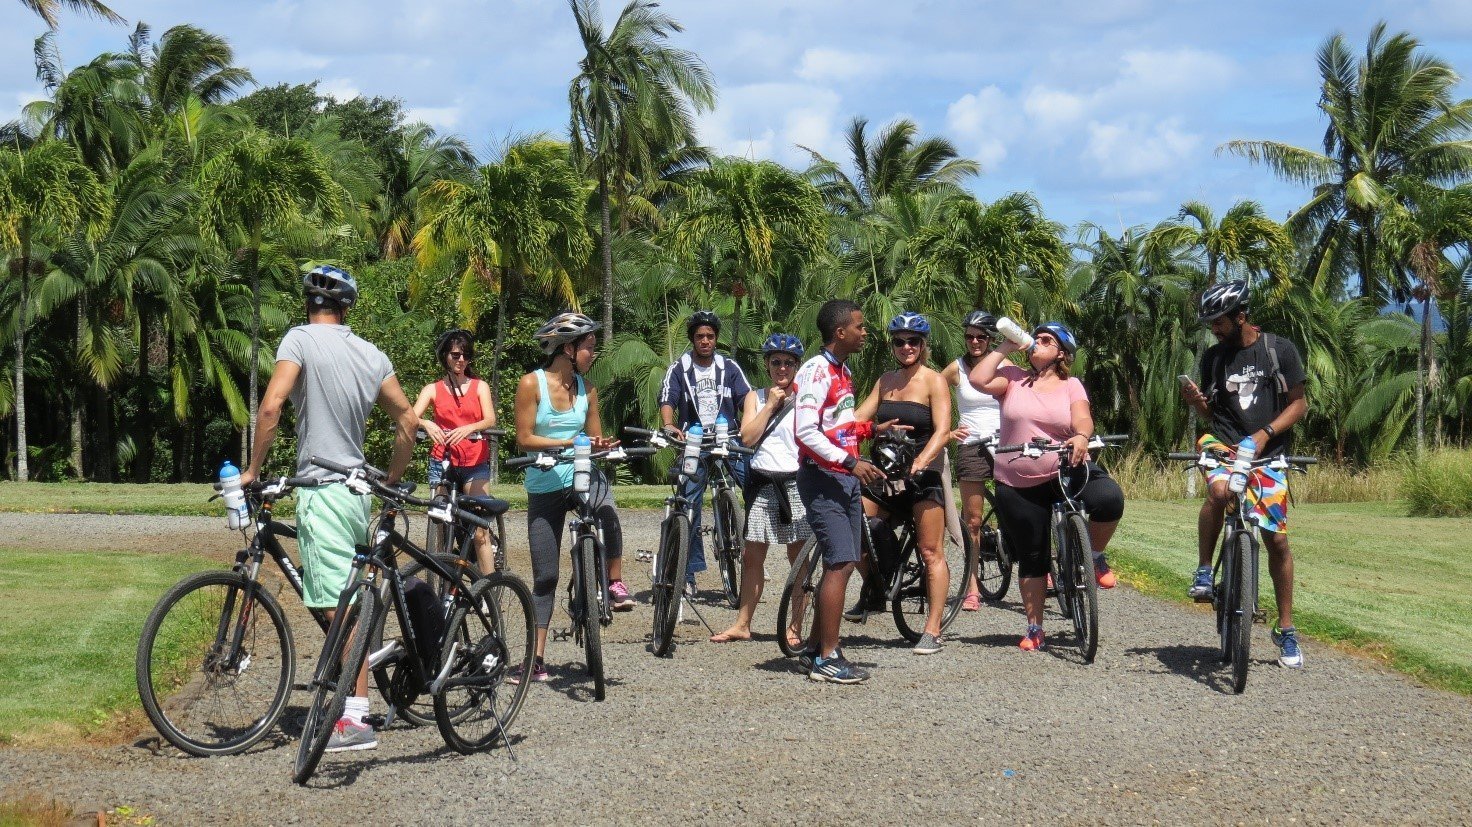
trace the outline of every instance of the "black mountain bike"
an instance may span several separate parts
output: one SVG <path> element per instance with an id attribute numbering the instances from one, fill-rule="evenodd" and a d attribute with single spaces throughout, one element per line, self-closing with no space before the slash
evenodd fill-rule
<path id="1" fill-rule="evenodd" d="M 976 577 L 979 590 L 983 598 L 990 602 L 1000 602 L 1005 596 L 1010 586 L 1013 574 L 1013 560 L 1009 549 L 1005 545 L 995 508 L 995 501 L 991 488 L 983 487 L 985 503 L 977 550 Z M 973 446 L 962 445 L 960 450 L 976 450 L 988 455 L 996 443 L 995 437 L 988 437 Z M 966 531 L 967 544 L 978 542 Z"/>
<path id="2" fill-rule="evenodd" d="M 605 473 L 591 473 L 589 491 L 574 491 L 578 503 L 577 514 L 570 519 L 572 568 L 568 589 L 569 597 L 567 609 L 572 619 L 572 634 L 575 642 L 584 648 L 587 666 L 594 685 L 594 699 L 601 702 L 607 695 L 602 649 L 601 627 L 612 624 L 612 605 L 608 595 L 607 561 L 600 520 L 594 507 L 611 483 Z M 573 463 L 572 453 L 554 452 L 536 452 L 507 460 L 503 466 L 509 470 L 534 466 L 547 471 L 562 463 Z M 616 448 L 591 454 L 592 460 L 612 463 L 653 455 L 653 448 Z"/>
<path id="3" fill-rule="evenodd" d="M 426 549 L 431 553 L 449 553 L 464 556 L 468 550 L 467 560 L 474 563 L 477 559 L 475 545 L 463 543 L 463 535 L 474 534 L 474 530 L 462 526 L 458 523 L 446 524 L 431 520 L 427 526 Z M 447 450 L 442 460 L 429 459 L 429 463 L 440 464 L 440 483 L 435 486 L 432 492 L 434 496 L 454 502 L 465 494 L 460 483 L 450 477 L 450 454 Z M 506 536 L 503 514 L 498 514 L 489 520 L 493 526 L 489 531 L 494 556 L 493 571 L 507 571 L 504 540 Z M 503 437 L 506 432 L 502 429 L 491 428 L 470 434 L 465 438 L 472 442 Z M 422 429 L 417 432 L 417 440 L 424 441 L 428 439 L 427 433 Z"/>
<path id="4" fill-rule="evenodd" d="M 1245 689 L 1250 661 L 1251 628 L 1254 620 L 1265 616 L 1259 610 L 1259 542 L 1256 523 L 1246 518 L 1251 510 L 1247 494 L 1255 489 L 1260 496 L 1262 481 L 1261 474 L 1251 473 L 1242 492 L 1234 494 L 1228 504 L 1221 548 L 1213 568 L 1213 589 L 1211 595 L 1201 602 L 1211 602 L 1214 606 L 1220 643 L 1220 660 L 1231 665 L 1233 693 L 1240 694 Z M 1307 474 L 1307 466 L 1317 463 L 1316 457 L 1280 455 L 1255 459 L 1251 464 L 1253 471 L 1264 468 L 1279 471 L 1294 471 Z M 1231 463 L 1210 450 L 1197 453 L 1169 453 L 1167 459 L 1192 462 L 1208 471 Z"/>
<path id="5" fill-rule="evenodd" d="M 244 488 L 254 531 L 246 548 L 237 552 L 232 569 L 190 574 L 171 587 L 154 606 L 144 623 L 135 658 L 135 674 L 141 705 L 158 732 L 171 744 L 197 757 L 241 753 L 262 739 L 280 718 L 294 684 L 297 651 L 289 622 L 271 587 L 261 583 L 261 566 L 268 553 L 299 599 L 303 592 L 302 576 L 278 538 L 296 539 L 296 528 L 273 517 L 274 504 L 297 488 L 317 486 L 318 480 L 306 477 L 283 477 L 272 480 L 256 480 Z M 307 610 L 324 632 L 328 625 L 324 610 Z"/>
<path id="6" fill-rule="evenodd" d="M 343 484 L 359 495 L 374 494 L 385 503 L 371 534 L 372 545 L 356 554 L 348 584 L 341 596 L 310 686 L 312 693 L 292 778 L 304 784 L 314 772 L 360 672 L 388 666 L 394 670 L 387 716 L 369 716 L 364 720 L 379 729 L 391 725 L 398 710 L 411 705 L 423 694 L 433 697 L 435 722 L 448 746 L 467 754 L 509 742 L 507 732 L 525 697 L 527 682 L 512 684 L 506 680 L 511 671 L 533 667 L 534 629 L 530 590 L 517 576 L 498 572 L 477 579 L 468 563 L 448 566 L 408 540 L 398 527 L 405 506 L 423 507 L 431 520 L 463 522 L 484 529 L 491 524 L 461 504 L 411 497 L 412 483 L 396 488 L 384 484 L 386 474 L 368 465 L 352 469 L 314 457 L 311 462 L 345 477 Z M 430 587 L 416 587 L 396 565 L 400 551 L 449 584 L 438 604 Z M 401 635 L 370 654 L 376 631 L 383 628 L 391 606 Z M 515 637 L 508 637 L 503 616 L 514 614 Z M 506 504 L 497 500 L 493 510 L 504 512 Z"/>
<path id="7" fill-rule="evenodd" d="M 1056 472 L 1063 498 L 1053 505 L 1052 528 L 1053 544 L 1051 566 L 1054 585 L 1050 594 L 1056 598 L 1060 613 L 1072 622 L 1075 643 L 1085 663 L 1093 663 L 1098 649 L 1098 625 L 1097 584 L 1086 515 L 1079 497 L 1089 478 L 1089 465 L 1076 469 L 1066 464 L 1065 455 L 1072 450 L 1070 446 L 1040 437 L 1028 443 L 997 447 L 996 454 L 1017 453 L 1030 458 L 1039 458 L 1045 453 L 1058 453 L 1060 457 Z M 1128 435 L 1095 436 L 1089 442 L 1091 451 L 1128 442 Z"/>

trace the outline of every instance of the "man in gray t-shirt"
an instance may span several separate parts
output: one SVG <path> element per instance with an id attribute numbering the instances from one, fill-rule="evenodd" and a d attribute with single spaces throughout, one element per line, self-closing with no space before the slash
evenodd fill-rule
<path id="1" fill-rule="evenodd" d="M 410 462 L 418 422 L 386 356 L 379 349 L 354 334 L 344 323 L 347 311 L 357 298 L 357 286 L 351 275 L 332 266 L 317 267 L 304 278 L 309 323 L 288 330 L 277 351 L 275 369 L 261 400 L 255 444 L 247 470 L 240 475 L 243 486 L 255 480 L 273 444 L 285 402 L 289 399 L 297 413 L 297 473 L 329 484 L 297 489 L 298 546 L 303 568 L 304 601 L 307 607 L 325 609 L 330 619 L 349 578 L 356 545 L 366 545 L 371 499 L 354 494 L 339 482 L 342 476 L 310 463 L 314 455 L 351 468 L 364 463 L 363 445 L 366 422 L 376 402 L 396 424 L 395 448 L 388 469 L 388 483 L 396 484 Z M 327 745 L 328 752 L 375 748 L 376 732 L 361 719 L 368 711 L 366 667 L 357 677 L 356 687 Z"/>

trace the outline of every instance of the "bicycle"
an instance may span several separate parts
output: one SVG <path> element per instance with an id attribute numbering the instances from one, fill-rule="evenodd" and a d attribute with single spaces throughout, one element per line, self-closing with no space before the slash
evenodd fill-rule
<path id="1" fill-rule="evenodd" d="M 575 474 L 574 493 L 577 499 L 577 514 L 570 519 L 572 570 L 568 586 L 569 598 L 567 608 L 572 620 L 572 635 L 576 643 L 584 648 L 587 667 L 594 684 L 594 699 L 602 702 L 606 696 L 606 682 L 602 652 L 601 627 L 612 624 L 612 606 L 608 594 L 607 562 L 600 522 L 593 505 L 603 499 L 601 486 L 611 485 L 608 476 L 591 473 L 588 491 L 579 491 Z M 571 452 L 534 452 L 507 460 L 503 466 L 509 470 L 533 466 L 547 471 L 559 464 L 574 462 Z M 593 461 L 616 462 L 653 455 L 653 448 L 626 448 L 616 447 L 589 455 Z"/>
<path id="2" fill-rule="evenodd" d="M 1265 616 L 1259 609 L 1259 539 L 1256 524 L 1245 517 L 1251 510 L 1247 499 L 1253 485 L 1261 495 L 1260 469 L 1307 473 L 1307 465 L 1317 464 L 1317 458 L 1305 456 L 1281 455 L 1255 458 L 1252 462 L 1247 484 L 1242 491 L 1234 493 L 1226 510 L 1223 541 L 1213 568 L 1213 588 L 1210 596 L 1197 602 L 1211 602 L 1214 608 L 1220 643 L 1219 659 L 1232 667 L 1233 694 L 1241 694 L 1245 689 L 1250 658 L 1251 628 L 1254 621 Z M 1166 456 L 1173 461 L 1191 461 L 1207 472 L 1229 464 L 1208 449 L 1198 453 L 1174 452 Z"/>
<path id="3" fill-rule="evenodd" d="M 976 577 L 980 593 L 988 602 L 999 603 L 1005 596 L 1011 584 L 1013 563 L 1010 551 L 1005 545 L 995 507 L 995 500 L 991 489 L 983 486 L 983 495 L 985 502 L 977 552 Z M 995 436 L 983 438 L 974 449 L 986 455 L 998 441 Z M 976 542 L 967 530 L 966 543 Z M 959 450 L 967 450 L 967 446 L 963 444 Z"/>
<path id="4" fill-rule="evenodd" d="M 689 538 L 695 511 L 699 504 L 682 494 L 689 479 L 678 456 L 670 471 L 672 494 L 666 498 L 658 548 L 652 562 L 651 604 L 653 608 L 652 651 L 657 657 L 670 654 L 675 647 L 674 632 L 678 619 L 688 558 Z M 739 606 L 740 572 L 739 568 L 745 533 L 745 511 L 737 495 L 727 461 L 730 454 L 752 456 L 755 452 L 732 441 L 718 446 L 715 432 L 703 435 L 700 447 L 700 462 L 706 469 L 712 496 L 712 525 L 706 528 L 714 537 L 714 552 L 722 578 L 725 597 L 732 607 Z M 688 443 L 657 431 L 627 426 L 623 432 L 630 437 L 646 440 L 651 451 L 673 446 L 682 452 Z"/>
<path id="5" fill-rule="evenodd" d="M 1068 445 L 1039 437 L 1027 443 L 997 447 L 996 454 L 1017 453 L 1024 457 L 1036 459 L 1047 453 L 1061 454 L 1055 472 L 1062 495 L 1052 508 L 1052 552 L 1050 556 L 1053 586 L 1048 593 L 1057 600 L 1060 613 L 1072 622 L 1075 642 L 1085 663 L 1093 664 L 1098 648 L 1098 624 L 1097 585 L 1086 516 L 1079 497 L 1089 478 L 1089 465 L 1080 466 L 1080 473 L 1068 473 L 1073 467 L 1066 464 L 1063 457 L 1073 449 Z M 1128 435 L 1095 436 L 1089 440 L 1089 451 L 1122 444 L 1128 441 Z"/>
<path id="6" fill-rule="evenodd" d="M 878 585 L 883 587 L 882 600 L 888 603 L 897 629 L 906 642 L 915 643 L 920 640 L 929 616 L 928 568 L 919 550 L 912 510 L 906 508 L 902 514 L 891 513 L 885 519 L 895 533 L 897 554 L 891 561 L 876 551 L 868 520 L 862 521 L 861 551 L 868 562 L 868 578 L 860 589 L 860 602 Z M 807 541 L 787 577 L 778 611 L 777 639 L 783 653 L 792 658 L 801 653 L 812 630 L 816 611 L 816 594 L 822 571 L 822 551 L 815 536 Z M 968 584 L 976 568 L 976 552 L 964 537 L 958 542 L 948 529 L 945 533 L 945 550 L 952 586 L 948 591 L 941 623 L 943 635 L 959 614 Z M 880 439 L 911 452 L 916 447 L 912 439 L 900 432 L 884 434 Z M 908 478 L 890 483 L 909 485 Z M 868 614 L 865 610 L 858 622 L 866 622 Z"/>
<path id="7" fill-rule="evenodd" d="M 299 599 L 303 596 L 302 575 L 277 538 L 296 539 L 296 528 L 274 518 L 274 504 L 297 488 L 318 486 L 319 481 L 309 477 L 282 477 L 272 480 L 257 480 L 245 487 L 255 532 L 228 570 L 202 572 L 186 576 L 165 592 L 146 617 L 135 656 L 135 678 L 143 710 L 166 741 L 189 754 L 203 757 L 236 754 L 258 743 L 277 722 L 295 685 L 296 648 L 290 624 L 278 600 L 260 580 L 262 563 L 268 554 Z M 311 616 L 324 632 L 329 625 L 323 609 L 307 608 Z"/>
<path id="8" fill-rule="evenodd" d="M 310 686 L 312 692 L 292 779 L 302 785 L 313 775 L 360 671 L 393 666 L 388 714 L 365 717 L 364 722 L 381 729 L 391 725 L 399 709 L 409 706 L 425 693 L 433 698 L 435 721 L 447 745 L 463 755 L 509 742 L 507 729 L 519 711 L 526 694 L 526 683 L 512 684 L 505 679 L 516 668 L 531 669 L 534 639 L 530 589 L 516 576 L 498 572 L 480 577 L 462 560 L 452 567 L 410 542 L 397 526 L 406 506 L 423 507 L 431 520 L 461 522 L 487 529 L 490 521 L 470 512 L 465 505 L 412 497 L 413 483 L 393 488 L 384 483 L 385 473 L 366 464 L 352 469 L 314 456 L 313 464 L 344 476 L 343 484 L 356 494 L 378 496 L 384 504 L 371 533 L 372 547 L 361 548 L 354 558 L 348 586 L 343 590 Z M 396 564 L 400 551 L 449 584 L 437 610 L 409 597 L 414 590 Z M 402 636 L 370 653 L 373 631 L 383 627 L 391 605 Z M 506 612 L 518 616 L 526 632 L 514 640 L 504 634 Z M 415 618 L 429 626 L 442 621 L 443 629 L 414 627 Z"/>
<path id="9" fill-rule="evenodd" d="M 444 553 L 455 551 L 464 557 L 468 549 L 469 556 L 464 558 L 472 562 L 479 560 L 474 545 L 466 546 L 460 534 L 473 533 L 456 524 L 447 524 L 430 521 L 427 530 L 425 549 L 432 553 Z M 434 494 L 453 503 L 465 495 L 461 483 L 450 475 L 450 453 L 448 449 L 441 460 L 430 459 L 430 464 L 440 464 L 440 481 L 435 488 Z M 493 571 L 508 571 L 504 542 L 506 535 L 503 515 L 498 514 L 492 519 L 493 527 L 489 531 L 493 552 Z M 504 429 L 491 428 L 469 434 L 466 439 L 471 442 L 499 438 L 507 434 Z M 415 436 L 418 441 L 428 440 L 428 434 L 421 428 Z"/>

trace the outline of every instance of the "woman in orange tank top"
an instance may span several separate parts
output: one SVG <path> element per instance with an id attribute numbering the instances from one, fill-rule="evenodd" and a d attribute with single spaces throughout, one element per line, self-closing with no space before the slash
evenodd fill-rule
<path id="1" fill-rule="evenodd" d="M 436 357 L 445 371 L 444 378 L 423 387 L 413 408 L 421 426 L 433 443 L 429 468 L 429 485 L 438 486 L 442 479 L 457 481 L 466 494 L 484 495 L 490 478 L 489 445 L 486 439 L 474 438 L 481 430 L 495 426 L 495 413 L 489 386 L 476 377 L 471 366 L 474 356 L 474 335 L 467 331 L 456 329 L 441 335 L 436 346 Z M 488 533 L 482 529 L 476 529 L 476 542 L 481 570 L 488 573 L 494 566 L 493 548 Z M 447 452 L 450 460 L 449 468 L 444 470 L 442 464 Z M 432 419 L 425 416 L 431 405 L 434 409 Z"/>

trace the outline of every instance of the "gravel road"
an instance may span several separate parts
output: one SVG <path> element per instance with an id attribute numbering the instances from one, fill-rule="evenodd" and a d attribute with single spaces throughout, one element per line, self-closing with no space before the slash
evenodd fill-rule
<path id="1" fill-rule="evenodd" d="M 80 812 L 128 805 L 165 823 L 396 823 L 804 822 L 889 823 L 925 819 L 1026 823 L 1465 823 L 1472 815 L 1472 704 L 1309 641 L 1304 671 L 1278 669 L 1266 632 L 1259 626 L 1248 690 L 1235 697 L 1224 687 L 1208 613 L 1119 589 L 1102 594 L 1101 645 L 1097 663 L 1082 666 L 1060 649 L 1024 654 L 1015 645 L 1023 624 L 1016 602 L 960 616 L 941 655 L 911 656 L 887 617 L 844 627 L 850 659 L 872 666 L 874 679 L 857 688 L 819 685 L 801 677 L 774 645 L 775 593 L 757 612 L 758 642 L 710 645 L 703 626 L 684 624 L 685 641 L 671 660 L 647 654 L 648 606 L 618 616 L 605 640 L 609 699 L 594 704 L 581 673 L 580 650 L 564 640 L 548 645 L 553 681 L 533 686 L 517 725 L 516 762 L 503 750 L 464 758 L 447 750 L 435 729 L 390 729 L 376 751 L 329 756 L 305 789 L 288 780 L 296 742 L 275 736 L 243 756 L 201 760 L 154 748 L 149 732 L 112 745 L 0 750 L 0 788 L 53 794 Z M 235 544 L 214 519 L 2 515 L 0 545 L 147 549 L 192 547 L 213 555 Z M 629 550 L 654 547 L 658 515 L 634 511 L 625 520 Z M 297 622 L 303 673 L 320 646 L 320 633 Z M 700 609 L 719 631 L 735 614 L 711 601 Z M 628 579 L 636 592 L 647 590 L 647 566 L 631 566 Z M 510 526 L 513 553 L 525 532 L 518 520 Z M 286 717 L 300 716 L 305 695 L 297 692 Z M 787 566 L 777 563 L 772 583 L 779 584 Z"/>

